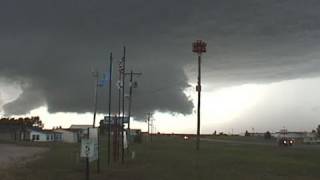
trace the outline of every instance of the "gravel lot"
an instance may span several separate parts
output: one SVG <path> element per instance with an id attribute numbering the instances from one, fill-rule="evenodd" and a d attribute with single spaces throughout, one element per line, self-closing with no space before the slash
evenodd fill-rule
<path id="1" fill-rule="evenodd" d="M 8 167 L 12 165 L 19 164 L 23 164 L 29 161 L 36 159 L 39 155 L 40 154 L 47 151 L 48 149 L 49 148 L 35 147 L 31 147 L 21 146 L 10 144 L 0 144 L 0 168 L 4 168 Z"/>

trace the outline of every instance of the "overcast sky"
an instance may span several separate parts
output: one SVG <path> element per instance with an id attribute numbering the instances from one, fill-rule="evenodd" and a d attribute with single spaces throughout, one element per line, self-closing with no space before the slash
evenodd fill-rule
<path id="1" fill-rule="evenodd" d="M 249 0 L 245 1 L 233 0 L 154 1 L 150 0 L 120 1 L 94 1 L 76 0 L 65 1 L 31 0 L 27 1 L 3 0 L 0 4 L 0 106 L 4 115 L 24 115 L 37 108 L 46 107 L 49 113 L 71 113 L 82 114 L 92 111 L 93 81 L 91 70 L 95 68 L 102 72 L 106 70 L 110 51 L 117 62 L 122 56 L 122 46 L 127 45 L 127 68 L 144 74 L 138 78 L 139 86 L 135 91 L 133 113 L 137 120 L 143 118 L 146 112 L 156 112 L 171 116 L 159 118 L 159 127 L 167 119 L 177 122 L 184 118 L 193 128 L 195 95 L 194 86 L 196 75 L 196 57 L 191 51 L 191 43 L 197 39 L 204 39 L 208 45 L 208 52 L 204 55 L 203 66 L 204 99 L 202 107 L 209 110 L 203 112 L 204 122 L 208 132 L 217 127 L 223 130 L 237 127 L 241 128 L 276 129 L 286 126 L 296 130 L 313 128 L 318 122 L 319 98 L 317 94 L 320 89 L 319 81 L 320 70 L 319 50 L 320 40 L 320 2 L 316 0 Z M 219 102 L 228 101 L 221 96 L 235 97 L 246 97 L 240 105 L 236 100 L 228 102 L 221 112 L 230 116 L 217 116 L 211 108 L 215 107 L 213 102 L 205 99 L 215 100 L 220 95 Z M 106 112 L 106 89 L 101 88 L 99 94 L 99 112 Z M 220 119 L 225 119 L 223 125 L 213 124 Z M 172 130 L 184 130 L 188 128 L 178 127 Z M 257 97 L 244 94 L 249 91 Z M 233 111 L 227 110 L 235 105 Z M 113 75 L 116 80 L 117 73 Z"/>

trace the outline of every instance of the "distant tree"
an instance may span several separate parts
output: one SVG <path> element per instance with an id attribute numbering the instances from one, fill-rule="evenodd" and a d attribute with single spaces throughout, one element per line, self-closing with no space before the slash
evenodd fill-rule
<path id="1" fill-rule="evenodd" d="M 245 134 L 245 136 L 250 136 L 250 134 L 246 129 Z"/>
<path id="2" fill-rule="evenodd" d="M 218 132 L 214 131 L 213 135 L 217 135 L 217 133 Z"/>
<path id="3" fill-rule="evenodd" d="M 0 125 L 15 126 L 21 126 L 22 128 L 31 127 L 43 128 L 43 124 L 39 117 L 37 116 L 29 118 L 30 117 L 23 118 L 21 117 L 16 119 L 14 118 L 1 118 L 0 121 Z"/>
<path id="4" fill-rule="evenodd" d="M 317 133 L 315 129 L 313 129 L 312 132 L 314 134 L 316 134 Z"/>
<path id="5" fill-rule="evenodd" d="M 264 138 L 267 139 L 271 139 L 271 134 L 268 130 L 264 135 Z"/>

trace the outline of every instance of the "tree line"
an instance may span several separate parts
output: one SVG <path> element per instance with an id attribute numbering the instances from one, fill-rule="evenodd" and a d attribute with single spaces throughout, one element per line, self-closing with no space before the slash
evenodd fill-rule
<path id="1" fill-rule="evenodd" d="M 35 116 L 31 117 L 27 117 L 21 118 L 23 117 L 17 118 L 1 118 L 0 121 L 0 126 L 17 126 L 30 127 L 43 128 L 44 126 L 44 125 L 40 119 L 40 117 L 38 116 Z"/>

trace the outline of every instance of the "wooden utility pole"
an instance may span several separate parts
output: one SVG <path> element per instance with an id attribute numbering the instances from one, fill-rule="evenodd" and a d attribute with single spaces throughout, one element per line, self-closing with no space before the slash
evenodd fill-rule
<path id="1" fill-rule="evenodd" d="M 121 72 L 122 72 L 122 113 L 121 130 L 121 162 L 124 163 L 124 128 L 125 112 L 125 69 L 126 53 L 126 48 L 124 45 L 123 50 L 123 56 L 122 60 L 123 68 Z"/>
<path id="2" fill-rule="evenodd" d="M 130 88 L 129 93 L 129 98 L 128 113 L 128 130 L 130 130 L 130 120 L 131 114 L 132 102 L 133 88 L 136 88 L 137 85 L 135 81 L 134 83 L 133 76 L 139 76 L 143 74 L 138 72 L 133 72 L 133 71 L 132 69 L 130 73 L 125 73 L 125 75 L 130 75 L 130 80 L 129 84 Z"/>
<path id="3" fill-rule="evenodd" d="M 108 120 L 108 145 L 107 149 L 108 147 L 108 151 L 107 154 L 108 152 L 107 158 L 108 156 L 108 164 L 110 167 L 111 163 L 111 106 L 112 100 L 111 102 L 112 88 L 112 62 L 113 60 L 112 53 L 110 53 L 110 57 L 109 72 L 109 87 L 108 96 L 109 94 L 108 101 L 108 114 L 109 112 L 108 117 L 109 115 Z"/>

